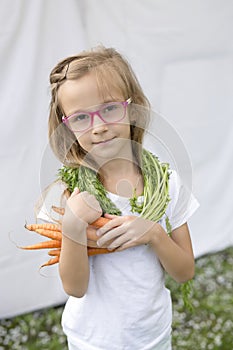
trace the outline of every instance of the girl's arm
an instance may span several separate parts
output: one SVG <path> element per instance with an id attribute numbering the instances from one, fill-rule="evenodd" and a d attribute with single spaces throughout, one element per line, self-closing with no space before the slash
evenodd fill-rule
<path id="1" fill-rule="evenodd" d="M 63 233 L 61 252 L 59 263 L 59 271 L 63 286 L 66 293 L 75 297 L 82 297 L 86 292 L 88 286 L 89 276 L 89 267 L 87 249 L 87 236 L 86 231 L 89 223 L 91 223 L 101 216 L 102 212 L 98 202 L 95 197 L 86 192 L 79 193 L 79 189 L 76 189 L 68 200 L 65 208 L 65 212 L 62 221 L 62 235 Z"/>
<path id="2" fill-rule="evenodd" d="M 155 252 L 164 268 L 168 273 L 173 278 L 178 282 L 182 283 L 193 278 L 195 271 L 195 262 L 192 247 L 189 231 L 187 222 L 178 228 L 172 231 L 171 237 L 169 237 L 161 225 L 157 224 L 152 230 L 151 234 L 150 243 L 154 251 Z"/>
<path id="3" fill-rule="evenodd" d="M 84 245 L 78 243 L 63 235 L 62 242 L 62 246 L 59 263 L 59 271 L 63 286 L 64 290 L 68 295 L 80 298 L 84 296 L 86 292 L 88 286 L 89 276 L 89 267 L 87 251 L 87 247 Z"/>

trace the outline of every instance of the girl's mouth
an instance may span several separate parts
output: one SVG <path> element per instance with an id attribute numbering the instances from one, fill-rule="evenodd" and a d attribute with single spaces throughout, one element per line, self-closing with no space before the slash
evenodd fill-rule
<path id="1" fill-rule="evenodd" d="M 104 140 L 97 142 L 93 142 L 94 146 L 95 145 L 105 144 L 110 142 L 114 139 L 116 138 L 114 137 L 106 140 Z"/>

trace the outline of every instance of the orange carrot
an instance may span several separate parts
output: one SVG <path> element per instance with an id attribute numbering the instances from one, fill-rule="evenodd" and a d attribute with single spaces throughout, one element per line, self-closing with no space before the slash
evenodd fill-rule
<path id="1" fill-rule="evenodd" d="M 106 248 L 88 248 L 87 253 L 88 251 L 88 256 L 91 256 L 101 254 L 107 254 L 113 252 L 114 250 L 111 251 Z"/>
<path id="2" fill-rule="evenodd" d="M 46 241 L 38 243 L 32 245 L 24 246 L 20 246 L 19 248 L 26 250 L 30 250 L 43 249 L 56 248 L 60 248 L 61 246 L 61 241 L 55 240 L 49 240 L 51 241 Z"/>
<path id="3" fill-rule="evenodd" d="M 94 241 L 96 242 L 99 238 L 96 234 L 96 228 L 99 228 L 106 224 L 110 219 L 104 218 L 105 217 L 100 217 L 90 225 L 88 226 L 87 231 L 87 236 L 88 240 Z"/>
<path id="4" fill-rule="evenodd" d="M 48 238 L 51 238 L 52 239 L 61 241 L 62 239 L 62 235 L 61 231 L 49 230 L 40 229 L 36 229 L 35 232 L 39 233 L 39 234 Z"/>
<path id="5" fill-rule="evenodd" d="M 52 208 L 56 213 L 60 215 L 64 215 L 65 209 L 60 207 L 57 207 L 53 205 Z"/>
<path id="6" fill-rule="evenodd" d="M 43 236 L 50 238 L 51 240 L 38 243 L 31 245 L 19 247 L 19 248 L 27 250 L 44 249 L 48 249 L 53 248 L 47 254 L 54 257 L 52 258 L 42 265 L 40 268 L 58 263 L 59 261 L 61 250 L 61 244 L 62 238 L 61 225 L 48 223 L 44 224 L 37 224 L 25 225 L 25 229 L 36 232 Z M 106 248 L 101 248 L 97 247 L 96 242 L 99 238 L 96 234 L 96 228 L 100 228 L 110 220 L 104 217 L 100 217 L 89 226 L 87 230 L 87 250 L 88 256 L 91 256 L 99 254 L 105 254 L 110 253 L 114 251 L 110 251 Z M 64 208 L 52 206 L 53 210 L 62 215 L 64 215 Z"/>
<path id="7" fill-rule="evenodd" d="M 59 256 L 57 256 L 55 257 L 50 259 L 45 263 L 40 266 L 40 268 L 47 266 L 50 266 L 59 262 Z"/>
<path id="8" fill-rule="evenodd" d="M 65 197 L 68 199 L 70 197 L 71 193 L 68 189 L 65 189 L 63 193 L 64 193 Z"/>
<path id="9" fill-rule="evenodd" d="M 60 256 L 61 249 L 53 249 L 49 251 L 48 254 L 48 255 L 53 256 Z"/>
<path id="10" fill-rule="evenodd" d="M 103 217 L 101 217 L 99 218 L 92 223 L 91 222 L 91 226 L 93 226 L 97 228 L 99 228 L 103 226 L 108 222 L 110 221 L 110 219 Z"/>
<path id="11" fill-rule="evenodd" d="M 25 225 L 25 229 L 26 228 L 31 231 L 37 231 L 35 230 L 39 229 L 54 231 L 60 231 L 61 233 L 61 230 L 59 226 L 60 225 L 50 223 L 47 223 L 43 224 L 35 224 Z"/>
<path id="12" fill-rule="evenodd" d="M 88 248 L 87 253 L 88 251 L 88 256 L 91 256 L 99 254 L 105 254 L 113 252 L 114 251 L 110 251 L 104 248 Z M 50 259 L 45 263 L 40 266 L 40 268 L 53 265 L 59 262 L 60 254 L 60 250 L 57 250 L 58 255 L 53 258 Z M 54 255 L 50 253 L 49 253 L 49 255 Z M 50 252 L 52 252 L 51 250 Z"/>

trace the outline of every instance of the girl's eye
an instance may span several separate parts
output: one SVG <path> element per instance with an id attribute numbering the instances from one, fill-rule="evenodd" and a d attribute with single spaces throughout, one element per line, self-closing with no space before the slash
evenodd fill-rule
<path id="1" fill-rule="evenodd" d="M 78 115 L 74 115 L 72 118 L 72 122 L 78 122 L 87 121 L 89 119 L 89 115 L 87 114 L 76 114 Z"/>
<path id="2" fill-rule="evenodd" d="M 103 113 L 108 113 L 114 111 L 118 108 L 118 105 L 114 104 L 110 105 L 109 105 L 104 108 L 103 109 Z"/>

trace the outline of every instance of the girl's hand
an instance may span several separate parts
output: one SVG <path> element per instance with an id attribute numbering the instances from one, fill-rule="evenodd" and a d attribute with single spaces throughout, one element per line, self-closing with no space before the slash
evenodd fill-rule
<path id="1" fill-rule="evenodd" d="M 80 192 L 78 188 L 76 188 L 67 201 L 66 206 L 66 208 L 68 207 L 70 211 L 74 214 L 75 217 L 84 221 L 89 224 L 90 224 L 99 218 L 102 214 L 102 210 L 97 200 L 94 195 L 89 194 L 87 191 L 81 192 Z"/>
<path id="2" fill-rule="evenodd" d="M 65 236 L 78 243 L 83 245 L 87 245 L 87 241 L 86 230 L 89 224 L 98 219 L 102 214 L 102 210 L 98 202 L 94 196 L 85 191 L 80 193 L 79 189 L 75 189 L 74 191 L 67 201 L 64 215 L 62 221 L 62 232 Z"/>
<path id="3" fill-rule="evenodd" d="M 113 220 L 110 221 L 97 231 L 97 235 L 100 237 L 96 244 L 100 247 L 106 247 L 110 250 L 122 251 L 122 250 L 139 245 L 146 244 L 150 243 L 153 235 L 156 229 L 156 225 L 158 226 L 160 225 L 156 223 L 137 216 L 118 216 L 107 214 L 104 216 Z"/>

